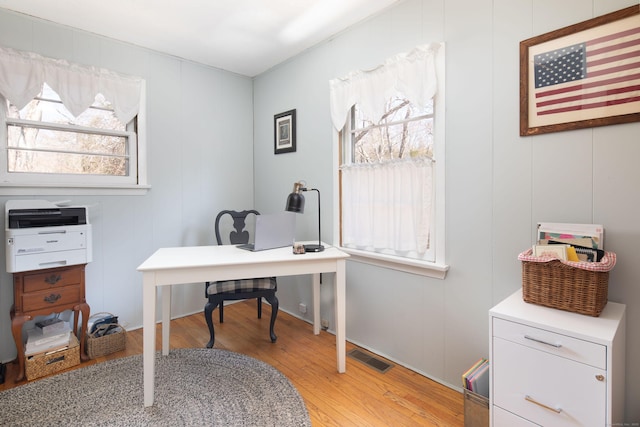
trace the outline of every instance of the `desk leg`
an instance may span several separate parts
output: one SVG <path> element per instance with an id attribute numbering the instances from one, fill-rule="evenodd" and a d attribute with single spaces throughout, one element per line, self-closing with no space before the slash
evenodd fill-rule
<path id="1" fill-rule="evenodd" d="M 337 260 L 336 271 L 334 284 L 335 302 L 336 332 L 337 366 L 339 374 L 346 372 L 346 307 L 345 260 Z"/>
<path id="2" fill-rule="evenodd" d="M 155 326 L 156 296 L 155 277 L 154 273 L 143 273 L 143 373 L 144 395 L 144 407 L 152 406 L 154 401 L 155 352 L 156 332 Z"/>
<path id="3" fill-rule="evenodd" d="M 313 276 L 313 331 L 316 336 L 320 333 L 321 326 L 320 303 L 320 273 L 311 275 Z"/>
<path id="4" fill-rule="evenodd" d="M 170 335 L 171 305 L 171 294 L 172 290 L 171 286 L 164 286 L 161 288 L 162 310 L 162 354 L 166 356 L 169 354 Z"/>

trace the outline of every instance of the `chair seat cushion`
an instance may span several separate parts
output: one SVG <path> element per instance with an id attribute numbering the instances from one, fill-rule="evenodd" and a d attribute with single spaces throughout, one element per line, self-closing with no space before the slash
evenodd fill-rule
<path id="1" fill-rule="evenodd" d="M 266 277 L 264 278 L 258 278 L 237 280 L 221 281 L 211 283 L 207 289 L 207 295 L 211 295 L 221 293 L 239 293 L 259 291 L 263 290 L 276 289 L 277 283 L 275 277 Z"/>

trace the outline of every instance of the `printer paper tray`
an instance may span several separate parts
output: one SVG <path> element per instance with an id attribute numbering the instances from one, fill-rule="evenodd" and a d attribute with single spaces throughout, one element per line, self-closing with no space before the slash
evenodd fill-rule
<path id="1" fill-rule="evenodd" d="M 87 257 L 87 251 L 83 249 L 78 250 L 73 250 L 22 255 L 15 256 L 13 265 L 13 269 L 9 271 L 10 265 L 7 266 L 9 273 L 60 267 L 71 265 L 85 264 L 91 261 Z"/>

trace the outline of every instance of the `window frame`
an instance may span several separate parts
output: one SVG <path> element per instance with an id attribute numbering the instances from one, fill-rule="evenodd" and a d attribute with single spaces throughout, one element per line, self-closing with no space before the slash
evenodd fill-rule
<path id="1" fill-rule="evenodd" d="M 8 173 L 8 152 L 7 125 L 13 123 L 23 124 L 24 120 L 7 118 L 4 96 L 0 95 L 0 100 L 3 104 L 0 108 L 0 139 L 2 146 L 0 157 L 0 195 L 88 195 L 101 194 L 108 195 L 137 194 L 145 194 L 150 187 L 147 180 L 146 114 L 146 81 L 142 79 L 139 110 L 137 116 L 127 124 L 127 129 L 124 133 L 128 140 L 130 172 L 127 176 L 56 174 L 24 173 Z M 56 129 L 63 130 L 66 126 L 70 130 L 84 130 L 76 126 L 55 125 Z M 41 127 L 50 127 L 45 122 L 41 122 Z M 131 129 L 135 126 L 135 132 Z"/>
<path id="2" fill-rule="evenodd" d="M 382 254 L 350 248 L 342 247 L 342 178 L 340 168 L 340 164 L 343 154 L 343 144 L 348 143 L 350 121 L 346 119 L 344 128 L 338 131 L 334 128 L 333 132 L 334 162 L 334 241 L 341 250 L 351 255 L 350 260 L 358 262 L 405 272 L 438 279 L 445 279 L 449 268 L 445 258 L 445 164 L 445 100 L 444 63 L 438 67 L 438 89 L 433 99 L 434 103 L 434 181 L 434 208 L 431 232 L 435 258 L 433 262 Z"/>

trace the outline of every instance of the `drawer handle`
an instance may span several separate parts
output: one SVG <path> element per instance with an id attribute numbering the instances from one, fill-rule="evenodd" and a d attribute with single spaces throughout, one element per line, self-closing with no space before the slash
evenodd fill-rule
<path id="1" fill-rule="evenodd" d="M 529 340 L 547 345 L 552 346 L 556 348 L 560 348 L 563 346 L 560 344 L 552 343 L 545 341 L 526 335 L 525 334 L 524 338 Z"/>
<path id="2" fill-rule="evenodd" d="M 554 408 L 539 402 L 532 398 L 528 395 L 527 396 L 526 394 L 525 399 L 526 400 L 537 405 L 541 407 L 559 414 L 559 413 L 563 412 L 561 408 Z"/>
<path id="3" fill-rule="evenodd" d="M 48 303 L 54 303 L 60 299 L 61 298 L 61 294 L 52 294 L 44 298 L 44 301 Z"/>
<path id="4" fill-rule="evenodd" d="M 61 280 L 62 276 L 58 274 L 53 274 L 45 278 L 45 281 L 47 284 L 54 285 L 59 281 Z"/>

